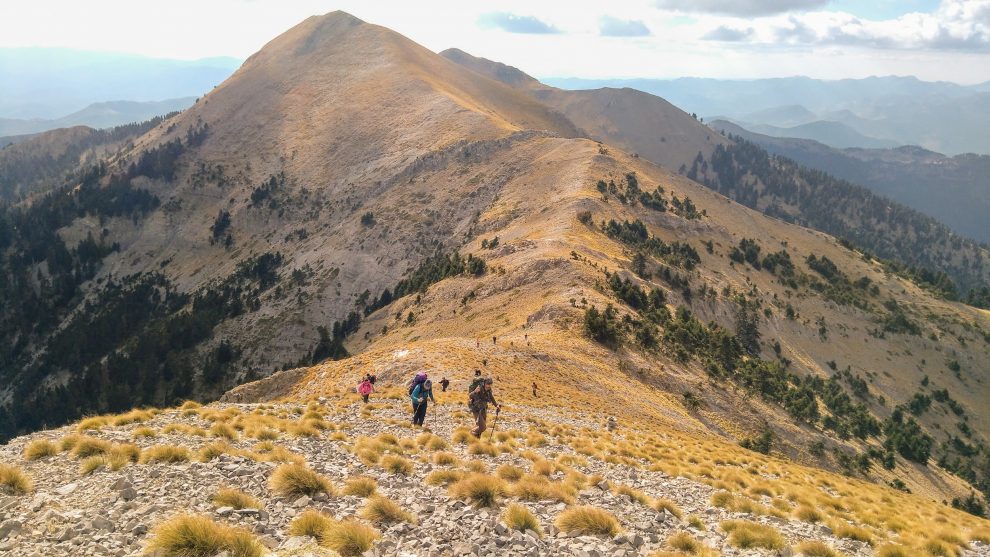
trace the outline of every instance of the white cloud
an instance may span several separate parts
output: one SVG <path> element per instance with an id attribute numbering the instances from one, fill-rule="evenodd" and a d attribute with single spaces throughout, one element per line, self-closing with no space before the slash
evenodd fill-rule
<path id="1" fill-rule="evenodd" d="M 600 17 L 599 24 L 599 32 L 602 36 L 623 37 L 631 37 L 646 36 L 650 35 L 650 30 L 642 21 L 636 20 L 624 20 L 608 15 Z"/>
<path id="2" fill-rule="evenodd" d="M 762 16 L 787 12 L 808 10 L 823 7 L 829 0 L 656 0 L 656 6 L 661 9 L 700 13 L 720 14 L 745 17 Z"/>

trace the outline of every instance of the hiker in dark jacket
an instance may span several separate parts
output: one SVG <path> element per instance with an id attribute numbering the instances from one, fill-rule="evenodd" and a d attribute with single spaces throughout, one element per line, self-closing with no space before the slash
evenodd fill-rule
<path id="1" fill-rule="evenodd" d="M 445 376 L 440 382 L 440 384 L 442 388 L 442 392 L 446 392 L 449 386 L 450 382 Z"/>
<path id="2" fill-rule="evenodd" d="M 411 396 L 414 412 L 412 424 L 422 426 L 424 423 L 428 406 L 428 402 L 435 402 L 432 390 L 432 383 L 429 379 L 425 379 L 424 381 L 414 386 Z"/>
<path id="3" fill-rule="evenodd" d="M 493 379 L 487 377 L 469 393 L 469 406 L 475 419 L 476 426 L 471 433 L 476 437 L 480 437 L 483 432 L 487 429 L 487 416 L 488 404 L 490 403 L 496 406 L 497 410 L 500 410 L 500 406 L 495 399 L 492 390 Z"/>

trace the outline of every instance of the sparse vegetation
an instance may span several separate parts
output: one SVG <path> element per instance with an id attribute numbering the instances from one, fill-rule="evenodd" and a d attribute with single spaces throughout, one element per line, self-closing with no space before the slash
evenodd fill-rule
<path id="1" fill-rule="evenodd" d="M 215 493 L 211 499 L 215 507 L 230 507 L 237 510 L 244 509 L 262 509 L 263 507 L 260 501 L 248 494 L 240 490 L 232 488 L 222 488 Z"/>
<path id="2" fill-rule="evenodd" d="M 0 491 L 13 495 L 24 495 L 33 491 L 33 482 L 30 476 L 18 467 L 12 465 L 0 463 Z"/>
<path id="3" fill-rule="evenodd" d="M 32 441 L 26 445 L 23 451 L 23 455 L 26 460 L 31 461 L 38 460 L 58 454 L 58 449 L 52 441 L 45 439 L 38 439 Z"/>
<path id="4" fill-rule="evenodd" d="M 534 532 L 538 537 L 542 537 L 542 531 L 539 522 L 530 510 L 525 506 L 518 504 L 510 504 L 506 509 L 503 518 L 506 525 L 511 529 L 523 532 L 528 530 Z"/>
<path id="5" fill-rule="evenodd" d="M 600 508 L 589 506 L 578 506 L 569 508 L 560 513 L 556 520 L 557 527 L 568 534 L 581 535 L 606 536 L 611 537 L 616 535 L 620 529 L 618 521 L 612 514 Z"/>
<path id="6" fill-rule="evenodd" d="M 397 503 L 392 500 L 380 495 L 373 495 L 368 498 L 366 503 L 359 513 L 361 517 L 375 524 L 390 524 L 400 522 L 413 523 L 415 520 L 412 514 L 402 509 Z"/>
<path id="7" fill-rule="evenodd" d="M 284 497 L 313 496 L 320 493 L 333 493 L 332 485 L 328 479 L 301 464 L 285 463 L 276 468 L 270 479 L 270 485 L 275 492 Z"/>
<path id="8" fill-rule="evenodd" d="M 264 553 L 264 548 L 255 537 L 246 531 L 219 524 L 204 516 L 188 515 L 180 515 L 158 526 L 152 531 L 147 549 L 167 557 L 212 557 L 222 552 L 227 552 L 233 557 L 261 557 Z"/>
<path id="9" fill-rule="evenodd" d="M 499 498 L 505 495 L 508 490 L 504 481 L 500 478 L 477 473 L 473 473 L 451 485 L 449 489 L 452 496 L 470 501 L 480 507 L 494 507 Z"/>

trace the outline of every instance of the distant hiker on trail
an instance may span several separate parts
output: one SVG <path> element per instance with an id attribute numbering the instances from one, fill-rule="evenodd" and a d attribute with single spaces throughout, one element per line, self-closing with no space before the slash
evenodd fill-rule
<path id="1" fill-rule="evenodd" d="M 538 396 L 537 391 L 537 384 L 534 382 L 533 381 L 532 388 L 533 396 L 536 397 Z"/>
<path id="2" fill-rule="evenodd" d="M 446 392 L 449 386 L 450 382 L 445 376 L 440 382 L 440 384 L 442 388 L 442 392 Z"/>
<path id="3" fill-rule="evenodd" d="M 412 421 L 413 425 L 423 426 L 429 401 L 435 402 L 432 391 L 432 382 L 427 378 L 424 372 L 422 382 L 415 383 L 410 394 L 414 412 Z"/>
<path id="4" fill-rule="evenodd" d="M 487 429 L 487 416 L 488 404 L 490 403 L 496 406 L 497 411 L 500 411 L 500 406 L 495 399 L 492 390 L 492 386 L 493 382 L 492 378 L 484 378 L 478 386 L 471 391 L 469 397 L 469 406 L 475 419 L 476 426 L 471 432 L 475 437 L 480 438 L 481 434 Z"/>
<path id="5" fill-rule="evenodd" d="M 373 384 L 367 376 L 359 385 L 357 390 L 362 397 L 364 403 L 367 403 L 369 400 L 369 396 L 374 392 L 374 388 Z"/>
<path id="6" fill-rule="evenodd" d="M 492 337 L 493 343 L 493 345 L 496 345 L 497 343 L 497 337 L 495 336 Z"/>

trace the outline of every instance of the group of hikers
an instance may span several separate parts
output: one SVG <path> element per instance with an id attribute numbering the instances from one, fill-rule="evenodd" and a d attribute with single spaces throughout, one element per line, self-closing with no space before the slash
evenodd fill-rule
<path id="1" fill-rule="evenodd" d="M 487 428 L 488 410 L 489 404 L 494 405 L 496 409 L 496 417 L 502 408 L 495 399 L 492 389 L 493 381 L 492 377 L 482 377 L 481 371 L 476 369 L 468 390 L 468 404 L 475 421 L 475 426 L 470 433 L 476 437 L 480 437 Z M 426 372 L 418 372 L 408 385 L 408 394 L 411 400 L 413 416 L 412 421 L 413 425 L 423 426 L 425 421 L 429 404 L 437 402 L 433 394 L 433 385 Z M 361 395 L 364 402 L 368 403 L 370 395 L 374 392 L 375 376 L 368 373 L 357 387 L 357 392 Z M 440 381 L 441 391 L 446 392 L 451 382 L 445 377 Z M 535 382 L 533 386 L 535 396 L 536 388 Z"/>

